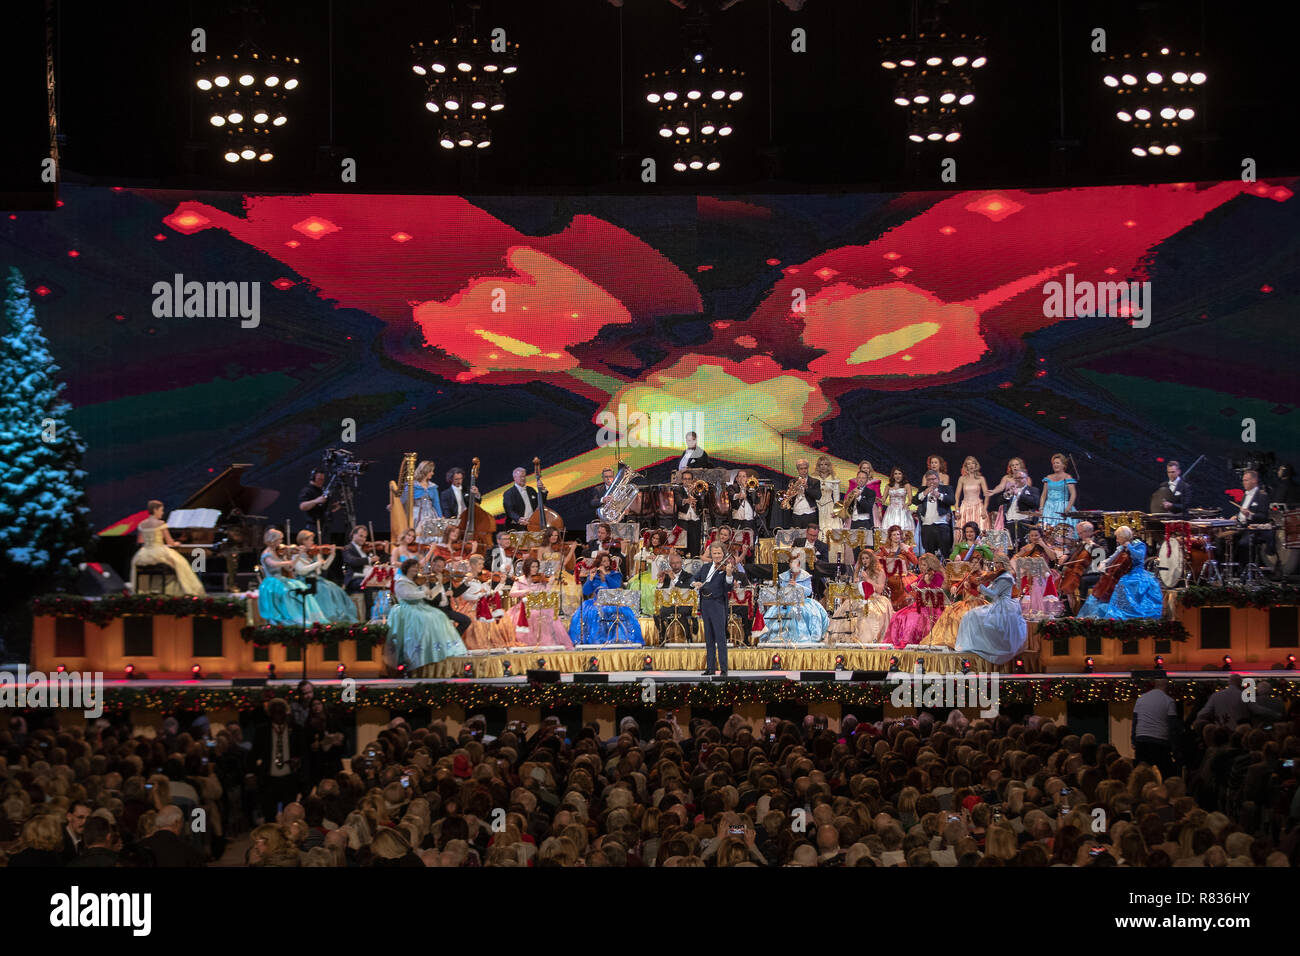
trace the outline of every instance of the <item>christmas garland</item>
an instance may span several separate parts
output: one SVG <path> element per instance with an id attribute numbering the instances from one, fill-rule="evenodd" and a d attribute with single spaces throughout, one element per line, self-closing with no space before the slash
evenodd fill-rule
<path id="1" fill-rule="evenodd" d="M 259 646 L 278 644 L 293 646 L 334 643 L 346 640 L 363 641 L 382 644 L 388 633 L 387 625 L 378 623 L 313 624 L 305 628 L 300 626 L 269 624 L 258 627 L 248 626 L 241 630 L 242 638 Z"/>
<path id="2" fill-rule="evenodd" d="M 74 617 L 103 627 L 116 618 L 131 615 L 163 615 L 181 617 L 205 617 L 228 618 L 243 617 L 246 613 L 246 603 L 242 598 L 197 596 L 176 596 L 133 594 L 114 594 L 97 600 L 69 594 L 47 594 L 32 599 L 33 615 Z"/>
<path id="3" fill-rule="evenodd" d="M 397 681 L 376 685 L 358 684 L 349 690 L 338 684 L 316 683 L 316 697 L 328 706 L 345 712 L 372 706 L 399 713 L 427 706 L 437 713 L 456 706 L 468 715 L 485 708 L 513 706 L 553 708 L 593 705 L 654 707 L 661 710 L 688 707 L 707 709 L 733 708 L 746 704 L 787 704 L 837 703 L 846 708 L 880 708 L 889 703 L 893 689 L 886 684 L 773 680 L 704 683 L 657 683 L 653 697 L 646 701 L 647 687 L 640 682 L 599 684 L 491 684 L 472 681 L 432 683 Z M 254 711 L 264 706 L 263 687 L 195 687 L 182 685 L 173 687 L 105 687 L 105 709 L 119 714 L 139 710 L 167 713 L 225 710 Z M 998 687 L 999 706 L 1029 707 L 1048 702 L 1131 704 L 1146 688 L 1146 683 L 1127 677 L 1035 677 L 1015 679 L 1003 674 Z M 1213 682 L 1170 679 L 1170 695 L 1186 703 L 1228 683 L 1224 680 Z M 1288 700 L 1300 699 L 1300 678 L 1269 677 L 1275 695 Z M 872 719 L 871 714 L 858 713 L 864 719 Z"/>
<path id="4" fill-rule="evenodd" d="M 1068 638 L 1078 636 L 1115 639 L 1123 641 L 1131 641 L 1149 638 L 1182 642 L 1187 640 L 1190 635 L 1182 622 L 1150 619 L 1135 619 L 1131 620 L 1079 618 L 1060 618 L 1041 622 L 1039 635 L 1044 639 Z"/>
<path id="5" fill-rule="evenodd" d="M 1180 597 L 1184 607 L 1229 606 L 1241 608 L 1251 607 L 1262 609 L 1278 606 L 1291 606 L 1300 604 L 1300 587 L 1293 585 L 1268 584 L 1252 590 L 1241 586 L 1191 586 L 1185 589 Z"/>

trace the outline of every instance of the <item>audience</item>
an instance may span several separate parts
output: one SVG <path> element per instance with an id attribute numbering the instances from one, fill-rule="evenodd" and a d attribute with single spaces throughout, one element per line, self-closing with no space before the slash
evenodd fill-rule
<path id="1" fill-rule="evenodd" d="M 530 866 L 669 867 L 1294 866 L 1300 858 L 1300 804 L 1293 765 L 1300 745 L 1292 723 L 1275 714 L 1234 725 L 1226 708 L 1190 709 L 1216 720 L 1187 724 L 1172 775 L 1040 716 L 969 720 L 959 711 L 872 722 L 847 714 L 834 731 L 823 716 L 795 723 L 770 718 L 756 727 L 735 714 L 720 727 L 698 718 L 685 727 L 662 718 L 645 735 L 633 717 L 623 717 L 611 739 L 594 723 L 566 735 L 554 717 L 531 729 L 513 722 L 492 738 L 482 717 L 471 717 L 454 736 L 441 720 L 417 728 L 398 716 L 367 747 L 340 766 L 303 759 L 326 716 L 322 703 L 300 692 L 296 708 L 271 698 L 251 721 L 258 744 L 248 748 L 238 723 L 212 729 L 203 720 L 184 733 L 173 719 L 157 733 L 102 719 L 85 729 L 61 729 L 53 719 L 33 731 L 18 717 L 0 735 L 0 802 L 5 830 L 0 855 L 11 866 L 194 866 L 220 859 L 233 836 L 247 834 L 225 863 L 277 867 Z"/>

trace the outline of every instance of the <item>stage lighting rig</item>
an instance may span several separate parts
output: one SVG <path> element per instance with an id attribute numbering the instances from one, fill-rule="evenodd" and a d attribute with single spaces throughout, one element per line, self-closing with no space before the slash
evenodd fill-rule
<path id="1" fill-rule="evenodd" d="M 446 150 L 461 148 L 487 149 L 492 141 L 489 120 L 492 114 L 502 112 L 506 106 L 504 86 L 505 78 L 517 74 L 519 67 L 519 43 L 510 41 L 481 40 L 474 35 L 472 25 L 461 23 L 449 38 L 435 39 L 431 43 L 417 42 L 411 44 L 412 72 L 426 82 L 424 109 L 440 118 L 439 144 Z"/>
<path id="2" fill-rule="evenodd" d="M 1175 157 L 1181 154 L 1186 136 L 1186 124 L 1197 116 L 1196 102 L 1201 89 L 1208 80 L 1199 52 L 1173 51 L 1166 45 L 1157 50 L 1138 53 L 1112 54 L 1103 58 L 1101 83 L 1115 94 L 1116 100 L 1115 117 L 1130 130 L 1127 141 L 1130 152 L 1140 158 L 1155 156 Z"/>
<path id="3" fill-rule="evenodd" d="M 744 101 L 743 70 L 693 65 L 688 67 L 649 72 L 644 75 L 646 86 L 644 101 L 656 109 L 659 137 L 672 143 L 672 168 L 679 172 L 716 171 L 721 168 L 721 144 L 733 134 L 736 108 Z"/>
<path id="4" fill-rule="evenodd" d="M 907 139 L 913 143 L 957 142 L 962 136 L 961 111 L 975 102 L 974 78 L 987 63 L 984 38 L 977 35 L 938 33 L 930 32 L 886 37 L 879 39 L 881 67 L 895 78 L 893 103 L 908 110 Z"/>
<path id="5" fill-rule="evenodd" d="M 203 102 L 208 126 L 215 130 L 224 160 L 232 164 L 247 161 L 270 162 L 274 157 L 273 132 L 289 124 L 288 103 L 290 95 L 300 88 L 301 61 L 295 57 L 264 54 L 246 41 L 232 54 L 204 54 L 195 59 L 195 85 Z"/>

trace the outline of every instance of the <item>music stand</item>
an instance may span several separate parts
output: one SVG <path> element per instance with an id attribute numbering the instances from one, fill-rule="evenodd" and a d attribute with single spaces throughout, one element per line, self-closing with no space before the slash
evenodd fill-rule
<path id="1" fill-rule="evenodd" d="M 301 611 L 302 627 L 304 635 L 307 627 L 305 602 L 307 597 L 317 593 L 318 576 L 312 575 L 302 580 L 305 586 L 302 590 L 293 589 L 293 594 L 300 603 Z M 304 640 L 301 647 L 303 669 L 302 676 L 303 681 L 308 679 L 307 662 L 307 647 Z"/>

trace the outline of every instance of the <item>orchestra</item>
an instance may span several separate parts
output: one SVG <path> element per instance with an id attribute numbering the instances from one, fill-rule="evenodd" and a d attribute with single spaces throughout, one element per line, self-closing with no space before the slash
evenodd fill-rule
<path id="1" fill-rule="evenodd" d="M 1242 488 L 1201 509 L 1179 460 L 1160 461 L 1164 474 L 1146 512 L 1085 510 L 1072 457 L 1052 454 L 1039 483 L 1021 458 L 1011 458 L 1000 481 L 990 487 L 973 455 L 965 457 L 952 485 L 942 456 L 930 455 L 917 488 L 901 466 L 881 474 L 868 459 L 846 475 L 829 456 L 797 460 L 793 477 L 773 481 L 752 468 L 727 469 L 710 459 L 692 436 L 665 484 L 644 486 L 627 466 L 605 468 L 589 499 L 593 519 L 585 529 L 568 529 L 548 504 L 539 461 L 514 467 L 495 514 L 486 512 L 478 485 L 479 462 L 447 470 L 445 487 L 433 484 L 433 462 L 407 453 L 389 502 L 391 540 L 378 539 L 367 523 L 352 527 L 345 546 L 319 540 L 334 511 L 325 468 L 314 468 L 296 503 L 307 528 L 268 529 L 257 563 L 261 619 L 281 624 L 383 621 L 402 606 L 420 641 L 446 641 L 453 631 L 469 651 L 505 647 L 565 647 L 604 642 L 686 644 L 703 641 L 700 603 L 689 594 L 713 565 L 753 584 L 743 592 L 709 592 L 712 611 L 743 618 L 743 627 L 711 625 L 708 634 L 714 670 L 727 667 L 717 642 L 752 643 L 750 625 L 768 618 L 762 642 L 812 642 L 953 648 L 964 614 L 985 604 L 996 567 L 1009 573 L 1010 587 L 998 589 L 997 600 L 1014 601 L 1028 621 L 1075 613 L 1106 616 L 1152 612 L 1159 596 L 1157 573 L 1166 590 L 1193 584 L 1240 581 L 1281 567 L 1282 519 L 1296 504 L 1289 465 L 1276 469 L 1279 504 L 1274 507 L 1256 468 L 1240 468 Z M 184 594 L 204 591 L 179 554 L 196 545 L 183 530 L 175 540 L 162 521 L 162 502 L 149 501 L 149 519 L 140 524 L 138 565 L 170 564 Z M 756 593 L 768 578 L 782 600 L 761 608 Z M 618 604 L 597 600 L 605 590 L 639 594 Z M 341 589 L 324 577 L 336 565 L 342 573 Z M 803 607 L 795 591 L 826 612 Z M 435 619 L 412 607 L 417 602 L 439 616 Z"/>

